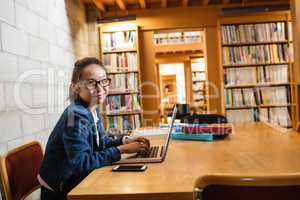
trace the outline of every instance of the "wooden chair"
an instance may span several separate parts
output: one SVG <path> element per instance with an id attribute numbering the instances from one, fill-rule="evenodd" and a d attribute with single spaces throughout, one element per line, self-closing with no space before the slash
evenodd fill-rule
<path id="1" fill-rule="evenodd" d="M 197 200 L 242 200 L 280 200 L 284 199 L 293 200 L 299 199 L 300 195 L 300 173 L 295 174 L 291 174 L 270 176 L 253 176 L 233 175 L 235 176 L 227 175 L 209 175 L 198 178 L 195 185 L 195 192 L 194 199 Z"/>
<path id="2" fill-rule="evenodd" d="M 6 200 L 22 200 L 34 191 L 40 187 L 37 177 L 43 157 L 43 152 L 40 143 L 35 141 L 16 148 L 10 151 L 4 156 L 0 156 L 0 167 L 1 187 L 2 197 Z"/>

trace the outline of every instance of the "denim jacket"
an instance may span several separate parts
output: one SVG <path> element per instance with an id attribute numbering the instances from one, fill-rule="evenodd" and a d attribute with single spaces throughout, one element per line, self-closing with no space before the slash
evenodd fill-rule
<path id="1" fill-rule="evenodd" d="M 81 181 L 86 176 L 93 170 L 97 168 L 109 165 L 116 161 L 120 160 L 120 151 L 115 147 L 122 144 L 122 138 L 114 140 L 106 136 L 101 120 L 98 121 L 96 129 L 92 114 L 88 109 L 88 105 L 81 98 L 77 98 L 67 107 L 61 116 L 53 130 L 49 138 L 46 146 L 44 158 L 40 170 L 40 176 L 51 188 L 58 192 L 67 193 Z M 99 139 L 100 138 L 98 147 L 96 140 L 96 131 L 98 128 Z M 97 109 L 98 116 L 100 116 L 99 109 Z"/>

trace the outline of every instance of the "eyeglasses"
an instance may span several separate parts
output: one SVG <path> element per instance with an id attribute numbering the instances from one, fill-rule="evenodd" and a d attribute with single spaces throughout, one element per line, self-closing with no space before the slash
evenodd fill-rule
<path id="1" fill-rule="evenodd" d="M 102 87 L 107 87 L 109 86 L 111 82 L 111 78 L 105 78 L 101 80 L 96 81 L 98 80 L 91 79 L 85 80 L 82 81 L 87 88 L 90 89 L 94 89 L 96 88 L 98 84 Z"/>

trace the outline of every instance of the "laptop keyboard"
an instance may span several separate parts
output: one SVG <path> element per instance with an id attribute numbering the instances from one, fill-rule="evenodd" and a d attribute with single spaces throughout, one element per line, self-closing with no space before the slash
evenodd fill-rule
<path id="1" fill-rule="evenodd" d="M 151 146 L 149 150 L 146 152 L 142 152 L 138 153 L 138 156 L 136 157 L 141 158 L 153 158 L 157 157 L 157 156 L 159 152 L 158 152 L 160 147 L 158 146 Z"/>

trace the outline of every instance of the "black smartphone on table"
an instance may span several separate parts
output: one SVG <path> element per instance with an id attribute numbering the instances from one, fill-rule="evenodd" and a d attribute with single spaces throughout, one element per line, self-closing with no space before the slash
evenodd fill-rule
<path id="1" fill-rule="evenodd" d="M 112 171 L 117 172 L 141 172 L 146 170 L 147 168 L 147 166 L 145 165 L 116 165 L 118 166 L 114 166 L 112 169 Z"/>

